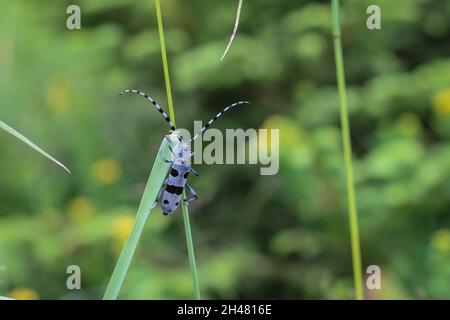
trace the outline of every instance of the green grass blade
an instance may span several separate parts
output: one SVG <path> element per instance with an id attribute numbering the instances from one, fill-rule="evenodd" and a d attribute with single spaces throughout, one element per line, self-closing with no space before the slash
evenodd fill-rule
<path id="1" fill-rule="evenodd" d="M 347 191 L 348 210 L 349 218 L 352 253 L 353 274 L 354 278 L 355 294 L 356 299 L 361 300 L 364 298 L 363 294 L 361 252 L 360 247 L 357 207 L 356 202 L 355 189 L 353 175 L 352 156 L 352 152 L 350 136 L 349 120 L 347 104 L 345 73 L 341 41 L 341 35 L 339 17 L 339 0 L 332 0 L 332 27 L 334 42 L 335 58 L 338 88 L 339 93 L 340 105 L 341 128 L 342 134 L 344 153 Z"/>
<path id="2" fill-rule="evenodd" d="M 158 28 L 160 43 L 161 51 L 163 66 L 165 83 L 167 95 L 169 110 L 169 114 L 172 122 L 176 127 L 176 122 L 175 118 L 171 88 L 170 77 L 169 72 L 167 55 L 165 41 L 162 16 L 160 1 L 156 0 L 155 5 L 157 17 Z"/>
<path id="3" fill-rule="evenodd" d="M 197 301 L 201 299 L 199 283 L 198 274 L 196 263 L 195 254 L 192 236 L 189 218 L 189 214 L 188 207 L 184 200 L 182 203 L 182 211 L 183 219 L 185 230 L 186 240 L 187 244 L 189 261 L 190 265 L 194 290 L 194 296 Z M 186 200 L 186 194 L 184 190 L 182 197 Z"/>
<path id="4" fill-rule="evenodd" d="M 157 15 L 159 36 L 160 40 L 161 52 L 163 64 L 164 71 L 164 75 L 169 108 L 170 118 L 175 126 L 175 117 L 173 105 L 173 101 L 171 89 L 167 55 L 166 50 L 162 17 L 160 1 L 159 0 L 155 0 L 155 6 Z M 199 300 L 201 299 L 200 292 L 199 282 L 192 236 L 189 219 L 189 211 L 188 207 L 183 200 L 182 207 L 183 219 L 187 244 L 189 260 L 193 283 L 195 299 Z M 183 199 L 186 199 L 186 195 L 183 191 Z"/>
<path id="5" fill-rule="evenodd" d="M 121 252 L 105 293 L 103 299 L 106 300 L 113 300 L 117 298 L 123 282 L 125 278 L 144 226 L 155 201 L 159 191 L 165 179 L 171 164 L 165 163 L 158 152 L 140 203 L 132 230 Z M 163 139 L 160 148 L 167 159 L 171 159 L 172 155 L 168 147 L 168 143 L 166 139 Z M 174 146 L 178 143 L 178 139 L 172 139 L 172 145 Z"/>
<path id="6" fill-rule="evenodd" d="M 61 167 L 69 173 L 70 173 L 70 170 L 64 165 L 46 152 L 27 138 L 9 126 L 5 123 L 1 121 L 0 122 L 0 128 L 4 130 L 18 139 L 47 158 Z"/>

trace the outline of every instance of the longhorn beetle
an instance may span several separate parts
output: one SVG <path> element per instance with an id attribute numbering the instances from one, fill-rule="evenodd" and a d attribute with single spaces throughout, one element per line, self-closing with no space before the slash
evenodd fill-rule
<path id="1" fill-rule="evenodd" d="M 188 199 L 183 199 L 188 206 L 193 200 L 198 199 L 197 192 L 187 183 L 187 179 L 190 172 L 198 176 L 198 173 L 192 168 L 190 159 L 194 154 L 190 148 L 190 144 L 196 139 L 216 121 L 220 117 L 226 112 L 234 107 L 245 104 L 251 104 L 247 101 L 242 101 L 231 104 L 225 108 L 215 116 L 188 142 L 183 142 L 181 138 L 176 131 L 176 127 L 171 121 L 169 116 L 164 112 L 162 108 L 155 100 L 145 93 L 132 89 L 128 89 L 123 91 L 120 95 L 127 93 L 135 93 L 144 97 L 154 105 L 163 116 L 170 128 L 170 134 L 174 134 L 180 143 L 176 146 L 175 150 L 172 149 L 170 140 L 166 137 L 169 143 L 169 148 L 174 158 L 173 160 L 168 159 L 159 151 L 160 155 L 165 162 L 171 164 L 171 168 L 169 174 L 164 183 L 156 199 L 155 204 L 162 198 L 161 207 L 164 215 L 173 214 L 179 206 L 184 188 L 191 192 L 192 198 Z"/>

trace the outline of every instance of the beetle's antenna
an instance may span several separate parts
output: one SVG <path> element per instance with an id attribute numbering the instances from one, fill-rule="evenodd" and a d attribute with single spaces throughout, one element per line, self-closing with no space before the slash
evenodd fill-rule
<path id="1" fill-rule="evenodd" d="M 120 95 L 122 95 L 126 93 L 135 93 L 140 95 L 144 97 L 154 105 L 163 116 L 168 123 L 172 131 L 175 131 L 176 129 L 172 122 L 171 121 L 169 116 L 165 113 L 160 105 L 152 98 L 145 93 L 142 92 L 137 90 L 132 89 L 128 89 L 121 92 Z"/>
<path id="2" fill-rule="evenodd" d="M 218 120 L 219 116 L 220 117 L 226 112 L 234 107 L 245 104 L 250 104 L 250 102 L 248 101 L 240 101 L 230 105 L 225 108 L 210 120 L 208 122 L 189 142 L 190 143 L 199 137 L 199 135 L 209 128 L 214 122 Z"/>

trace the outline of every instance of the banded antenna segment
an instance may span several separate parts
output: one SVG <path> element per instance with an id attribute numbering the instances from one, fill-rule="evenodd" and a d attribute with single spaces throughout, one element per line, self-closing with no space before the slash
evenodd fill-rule
<path id="1" fill-rule="evenodd" d="M 126 93 L 133 93 L 138 94 L 142 96 L 152 103 L 163 116 L 166 121 L 169 125 L 170 126 L 170 130 L 175 131 L 176 129 L 175 125 L 171 122 L 170 117 L 166 114 L 162 108 L 155 100 L 145 93 L 138 90 L 132 89 L 128 89 L 121 92 L 120 95 L 122 95 Z"/>
<path id="2" fill-rule="evenodd" d="M 206 130 L 225 113 L 235 107 L 241 105 L 246 104 L 250 104 L 250 102 L 248 101 L 240 101 L 230 105 L 225 108 L 215 116 L 207 122 L 207 124 L 191 139 L 189 143 L 190 143 L 199 137 L 199 135 L 205 131 Z"/>

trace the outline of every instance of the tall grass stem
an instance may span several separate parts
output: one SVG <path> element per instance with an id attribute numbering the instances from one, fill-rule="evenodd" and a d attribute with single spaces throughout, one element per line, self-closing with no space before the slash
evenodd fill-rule
<path id="1" fill-rule="evenodd" d="M 157 19 L 158 28 L 160 43 L 164 75 L 165 84 L 168 102 L 170 118 L 174 126 L 176 126 L 176 121 L 174 111 L 172 94 L 168 64 L 167 52 L 166 48 L 164 32 L 162 16 L 161 9 L 160 0 L 155 0 Z"/>
<path id="2" fill-rule="evenodd" d="M 173 105 L 173 101 L 171 89 L 167 55 L 165 41 L 161 9 L 160 0 L 155 0 L 157 19 L 161 50 L 164 71 L 164 75 L 169 109 L 170 118 L 174 125 L 176 124 Z M 184 200 L 182 202 L 182 212 L 189 259 L 194 291 L 194 296 L 197 301 L 201 299 L 198 275 L 193 241 L 189 218 L 189 210 Z M 184 190 L 182 197 L 186 200 L 186 194 Z"/>
<path id="3" fill-rule="evenodd" d="M 355 295 L 356 299 L 360 300 L 364 299 L 362 277 L 362 269 L 360 243 L 357 208 L 356 201 L 352 161 L 352 150 L 350 136 L 349 120 L 347 102 L 345 74 L 341 40 L 341 34 L 339 16 L 339 0 L 331 0 L 332 29 L 334 42 L 335 59 L 340 105 L 340 109 L 341 127 L 343 143 L 345 165 L 346 179 L 348 210 L 350 229 L 352 255 L 353 275 L 354 279 Z"/>

